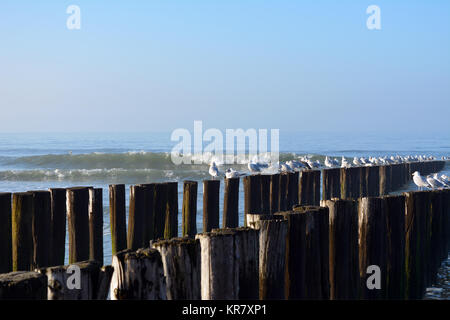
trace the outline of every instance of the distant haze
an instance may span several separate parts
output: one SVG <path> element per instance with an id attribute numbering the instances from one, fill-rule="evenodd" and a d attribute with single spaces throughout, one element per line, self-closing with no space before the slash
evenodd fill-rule
<path id="1" fill-rule="evenodd" d="M 192 128 L 194 120 L 202 120 L 206 128 L 278 128 L 282 130 L 335 131 L 357 131 L 450 132 L 450 0 L 355 1 L 239 0 L 214 1 L 208 0 L 184 1 L 180 0 L 128 1 L 35 1 L 1 0 L 0 7 L 0 132 L 67 131 L 170 131 L 176 128 Z M 81 30 L 66 29 L 67 6 L 75 4 L 81 8 Z M 381 30 L 368 30 L 366 8 L 374 3 L 381 8 Z"/>

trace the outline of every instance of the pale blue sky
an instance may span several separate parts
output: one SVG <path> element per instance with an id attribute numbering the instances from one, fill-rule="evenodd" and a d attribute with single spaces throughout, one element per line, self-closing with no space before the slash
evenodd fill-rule
<path id="1" fill-rule="evenodd" d="M 382 130 L 399 131 L 450 131 L 450 4 L 449 0 L 343 1 L 235 0 L 81 1 L 40 1 L 0 0 L 0 131 L 169 131 L 177 127 L 192 128 L 194 120 L 204 120 L 204 128 L 278 128 L 287 130 L 368 131 Z M 382 31 L 371 31 L 366 28 L 366 8 L 373 3 L 381 8 Z M 81 7 L 81 30 L 66 29 L 66 9 L 71 3 Z M 422 122 L 418 130 L 416 122 Z"/>

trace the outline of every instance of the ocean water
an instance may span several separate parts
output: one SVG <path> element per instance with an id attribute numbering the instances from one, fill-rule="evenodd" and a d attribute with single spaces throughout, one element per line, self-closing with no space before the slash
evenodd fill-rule
<path id="1" fill-rule="evenodd" d="M 109 206 L 108 185 L 122 183 L 126 185 L 128 202 L 129 185 L 141 183 L 171 181 L 178 181 L 179 204 L 181 206 L 183 181 L 190 180 L 201 181 L 209 177 L 207 164 L 197 165 L 173 165 L 170 156 L 170 152 L 177 142 L 170 141 L 170 132 L 165 133 L 0 133 L 0 192 L 16 192 L 60 187 L 89 186 L 103 189 L 104 213 L 104 242 L 105 264 L 111 263 L 111 251 L 109 221 Z M 293 159 L 300 155 L 309 155 L 322 161 L 326 155 L 336 157 L 403 155 L 416 155 L 420 154 L 433 155 L 439 158 L 450 155 L 450 131 L 447 135 L 426 133 L 397 134 L 377 133 L 333 133 L 291 132 L 280 130 L 279 148 L 281 161 Z M 450 262 L 443 265 L 441 282 L 428 292 L 427 298 L 449 298 L 450 292 L 448 275 Z M 198 231 L 202 230 L 202 188 L 199 182 L 197 219 Z M 236 164 L 218 167 L 222 172 L 230 166 L 241 171 L 246 171 L 246 164 Z M 240 200 L 241 226 L 243 223 L 243 187 L 241 182 L 241 196 Z M 412 190 L 416 187 L 410 183 L 403 190 Z M 223 183 L 221 189 L 221 212 L 223 203 Z M 450 164 L 443 170 L 450 175 Z M 181 207 L 178 220 L 181 229 Z M 68 258 L 66 249 L 66 263 Z"/>

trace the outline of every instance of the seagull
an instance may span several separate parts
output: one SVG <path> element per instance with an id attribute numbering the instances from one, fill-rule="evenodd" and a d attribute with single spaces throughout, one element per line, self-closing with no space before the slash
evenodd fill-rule
<path id="1" fill-rule="evenodd" d="M 428 182 L 422 177 L 418 171 L 416 171 L 412 174 L 413 176 L 413 181 L 418 187 L 420 191 L 421 189 L 422 188 L 430 188 L 430 186 Z"/>
<path id="2" fill-rule="evenodd" d="M 441 182 L 430 175 L 428 175 L 426 179 L 429 184 L 431 185 L 432 189 L 442 188 L 446 186 L 445 185 L 441 183 Z"/>
<path id="3" fill-rule="evenodd" d="M 361 165 L 361 161 L 356 157 L 354 157 L 353 162 L 354 165 L 356 166 L 360 166 Z"/>
<path id="4" fill-rule="evenodd" d="M 437 173 L 436 172 L 433 176 L 434 179 L 438 181 L 446 187 L 450 187 L 450 185 L 447 180 L 440 177 L 439 177 Z"/>
<path id="5" fill-rule="evenodd" d="M 212 161 L 209 169 L 209 173 L 213 178 L 213 179 L 218 176 L 219 176 L 219 171 L 214 161 Z"/>
<path id="6" fill-rule="evenodd" d="M 261 172 L 261 168 L 257 164 L 252 161 L 248 163 L 248 169 L 249 169 L 251 173 L 257 173 Z"/>
<path id="7" fill-rule="evenodd" d="M 228 168 L 225 173 L 225 175 L 227 179 L 241 177 L 239 176 L 245 175 L 237 171 L 232 168 Z"/>
<path id="8" fill-rule="evenodd" d="M 288 165 L 290 164 L 284 163 L 282 163 L 281 166 L 281 172 L 293 172 L 292 168 Z"/>
<path id="9" fill-rule="evenodd" d="M 342 168 L 347 168 L 351 166 L 349 162 L 346 160 L 344 156 L 342 156 L 341 165 Z"/>
<path id="10" fill-rule="evenodd" d="M 326 156 L 324 163 L 326 167 L 330 168 L 334 167 L 334 165 L 332 161 L 331 162 L 329 158 L 328 157 L 328 156 Z"/>

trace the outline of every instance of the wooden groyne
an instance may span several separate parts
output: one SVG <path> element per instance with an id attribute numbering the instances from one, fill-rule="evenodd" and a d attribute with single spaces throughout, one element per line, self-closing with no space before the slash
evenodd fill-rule
<path id="1" fill-rule="evenodd" d="M 111 299 L 317 299 L 321 300 L 366 299 L 421 299 L 427 286 L 434 282 L 439 265 L 447 257 L 450 246 L 450 190 L 411 191 L 400 195 L 387 195 L 404 187 L 410 181 L 414 170 L 426 174 L 440 171 L 445 165 L 445 161 L 425 161 L 382 166 L 339 168 L 243 177 L 245 226 L 239 226 L 239 178 L 225 179 L 222 226 L 220 230 L 220 180 L 204 180 L 203 185 L 203 231 L 197 232 L 197 182 L 185 181 L 183 185 L 182 222 L 182 238 L 178 238 L 178 183 L 153 183 L 130 186 L 130 202 L 126 213 L 125 185 L 110 185 L 109 190 L 112 266 L 103 266 L 103 211 L 102 190 L 86 187 L 0 194 L 0 299 L 106 299 L 109 293 Z M 69 283 L 72 268 L 81 270 L 81 287 L 73 288 Z M 68 227 L 70 265 L 64 267 L 66 222 Z"/>

